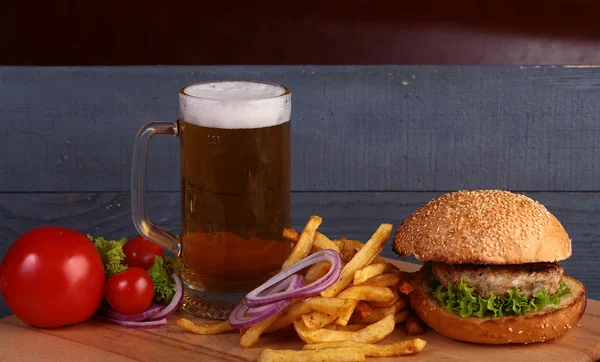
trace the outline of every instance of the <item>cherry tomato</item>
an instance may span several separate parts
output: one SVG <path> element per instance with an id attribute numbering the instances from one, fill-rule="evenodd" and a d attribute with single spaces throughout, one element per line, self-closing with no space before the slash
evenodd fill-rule
<path id="1" fill-rule="evenodd" d="M 19 237 L 10 247 L 0 266 L 0 292 L 5 301 L 14 314 L 25 322 L 35 326 L 51 328 L 83 322 L 95 313 L 102 301 L 105 281 L 105 272 L 100 254 L 90 240 L 81 233 L 64 227 L 47 226 L 30 230 Z"/>
<path id="2" fill-rule="evenodd" d="M 125 254 L 125 258 L 123 263 L 131 267 L 139 267 L 145 270 L 150 269 L 154 263 L 155 256 L 160 256 L 164 258 L 164 250 L 157 245 L 141 236 L 138 236 L 128 241 L 123 247 L 123 250 Z"/>
<path id="3" fill-rule="evenodd" d="M 122 272 L 114 275 L 107 280 L 105 290 L 105 296 L 108 303 L 116 312 L 126 315 L 132 315 L 141 313 L 147 309 L 150 305 L 154 296 L 154 285 L 151 277 L 146 271 L 139 267 L 130 267 Z"/>

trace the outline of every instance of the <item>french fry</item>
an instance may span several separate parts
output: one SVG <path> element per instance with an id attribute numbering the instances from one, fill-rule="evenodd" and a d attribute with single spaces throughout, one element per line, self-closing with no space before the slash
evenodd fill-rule
<path id="1" fill-rule="evenodd" d="M 406 295 L 410 294 L 414 289 L 411 284 L 406 281 L 402 281 L 404 282 L 400 283 L 399 288 L 398 288 L 401 294 L 402 293 Z"/>
<path id="2" fill-rule="evenodd" d="M 306 327 L 312 330 L 322 328 L 334 322 L 339 316 L 332 314 L 326 314 L 319 312 L 312 312 L 301 316 L 302 321 Z"/>
<path id="3" fill-rule="evenodd" d="M 333 297 L 340 293 L 342 290 L 352 282 L 355 272 L 364 267 L 377 255 L 383 244 L 387 241 L 392 230 L 392 224 L 381 224 L 380 226 L 370 239 L 360 250 L 343 268 L 339 278 L 331 287 L 321 292 L 321 295 L 325 297 Z"/>
<path id="4" fill-rule="evenodd" d="M 284 311 L 277 314 L 278 318 L 267 328 L 266 332 L 269 333 L 291 324 L 295 321 L 301 318 L 301 316 L 316 311 L 320 312 L 327 315 L 333 315 L 337 316 L 346 314 L 349 310 L 353 310 L 355 306 L 353 302 L 354 301 L 337 298 L 314 297 L 307 300 L 297 301 L 284 309 Z"/>
<path id="5" fill-rule="evenodd" d="M 387 263 L 374 263 L 365 267 L 360 269 L 355 272 L 353 280 L 353 284 L 356 285 L 363 283 L 369 279 L 377 276 L 391 271 L 397 268 L 391 264 Z"/>
<path id="6" fill-rule="evenodd" d="M 361 300 L 355 309 L 354 314 L 355 314 L 361 319 L 367 318 L 372 312 L 372 310 L 368 304 Z"/>
<path id="7" fill-rule="evenodd" d="M 343 262 L 344 263 L 348 263 L 358 252 L 358 250 L 356 249 L 345 249 L 341 251 L 340 255 Z"/>
<path id="8" fill-rule="evenodd" d="M 401 310 L 405 308 L 405 307 L 409 305 L 409 298 L 405 295 L 398 295 L 398 298 L 395 303 L 397 310 Z"/>
<path id="9" fill-rule="evenodd" d="M 368 303 L 371 308 L 376 308 L 389 307 L 393 305 L 401 299 L 406 299 L 405 295 L 400 296 L 398 292 L 394 289 L 386 288 L 390 290 L 393 296 L 394 297 L 390 300 L 386 301 L 369 301 Z"/>
<path id="10" fill-rule="evenodd" d="M 305 276 L 305 284 L 310 284 L 318 280 L 326 274 L 329 270 L 331 266 L 331 263 L 327 261 L 322 261 L 312 265 L 308 270 Z"/>
<path id="11" fill-rule="evenodd" d="M 365 361 L 365 354 L 358 348 L 349 347 L 347 348 L 342 348 L 318 350 L 282 350 L 264 349 L 260 354 L 256 362 L 290 362 L 288 361 L 301 362 L 330 361 L 344 362 Z"/>
<path id="12" fill-rule="evenodd" d="M 360 318 L 356 313 L 351 317 L 350 321 L 351 323 L 368 324 L 377 322 L 389 315 L 393 315 L 394 314 L 405 306 L 400 302 L 396 302 L 393 306 L 377 308 L 372 308 L 370 315 L 364 318 Z"/>
<path id="13" fill-rule="evenodd" d="M 307 344 L 303 346 L 303 350 L 322 350 L 346 348 L 359 348 L 364 353 L 366 357 L 393 357 L 410 354 L 421 352 L 424 348 L 426 344 L 426 341 L 419 338 L 390 344 L 369 344 L 350 341 L 328 342 L 313 344 Z"/>
<path id="14" fill-rule="evenodd" d="M 276 314 L 258 323 L 253 325 L 242 335 L 240 339 L 240 343 L 243 347 L 248 348 L 253 346 L 258 340 L 261 334 L 277 319 L 278 315 Z"/>
<path id="15" fill-rule="evenodd" d="M 390 315 L 375 323 L 369 325 L 364 328 L 357 331 L 345 331 L 325 329 L 311 330 L 307 328 L 301 321 L 294 321 L 294 327 L 298 335 L 304 342 L 309 343 L 331 342 L 338 341 L 351 341 L 367 343 L 375 343 L 381 340 L 393 332 L 395 324 L 394 315 Z"/>
<path id="16" fill-rule="evenodd" d="M 334 324 L 338 325 L 343 326 L 347 325 L 352 315 L 354 310 L 360 301 L 356 300 L 350 299 L 348 300 L 352 302 L 352 307 L 348 309 L 345 310 L 343 314 L 342 312 L 334 322 Z"/>
<path id="17" fill-rule="evenodd" d="M 410 313 L 409 309 L 403 309 L 395 314 L 394 316 L 395 320 L 395 323 L 398 324 L 405 322 L 407 320 L 408 316 Z"/>
<path id="18" fill-rule="evenodd" d="M 379 226 L 367 243 L 345 238 L 331 240 L 317 230 L 323 219 L 315 215 L 310 217 L 301 233 L 291 229 L 284 229 L 281 236 L 294 245 L 292 252 L 281 268 L 285 269 L 313 253 L 327 249 L 336 251 L 341 257 L 344 265 L 337 281 L 319 295 L 307 299 L 299 298 L 294 300 L 280 312 L 248 328 L 239 329 L 241 345 L 247 348 L 255 345 L 262 334 L 277 331 L 278 335 L 295 333 L 307 344 L 301 351 L 264 349 L 257 361 L 283 361 L 364 360 L 366 356 L 381 357 L 392 357 L 421 351 L 426 342 L 418 338 L 404 342 L 382 345 L 373 345 L 392 333 L 396 324 L 405 323 L 409 335 L 423 333 L 424 324 L 411 310 L 406 308 L 412 287 L 407 281 L 412 277 L 409 273 L 402 272 L 393 264 L 385 262 L 379 254 L 392 231 L 392 225 L 384 223 Z M 228 321 L 212 324 L 198 325 L 184 318 L 177 318 L 175 324 L 183 329 L 199 334 L 216 334 L 234 330 Z M 328 261 L 322 261 L 311 266 L 305 274 L 306 284 L 312 283 L 323 277 L 332 266 Z"/>
<path id="19" fill-rule="evenodd" d="M 196 334 L 205 335 L 213 335 L 218 334 L 229 331 L 234 330 L 234 328 L 230 325 L 229 321 L 224 321 L 219 323 L 203 324 L 202 325 L 196 324 L 189 320 L 185 318 L 177 318 L 174 323 L 179 327 Z"/>
<path id="20" fill-rule="evenodd" d="M 295 244 L 296 244 L 300 236 L 300 235 L 298 232 L 293 229 L 289 228 L 284 228 L 282 233 L 282 237 L 287 240 Z"/>
<path id="21" fill-rule="evenodd" d="M 334 324 L 330 324 L 324 327 L 326 329 L 342 331 L 357 331 L 366 327 L 368 325 L 364 324 L 348 324 L 344 326 L 342 326 Z"/>
<path id="22" fill-rule="evenodd" d="M 381 320 L 387 316 L 396 313 L 401 310 L 405 310 L 408 311 L 408 309 L 404 309 L 408 303 L 407 299 L 402 298 L 395 301 L 394 304 L 388 307 L 371 308 L 371 313 L 368 317 L 362 318 L 356 313 L 352 314 L 352 318 L 350 318 L 350 323 L 374 323 Z"/>
<path id="23" fill-rule="evenodd" d="M 309 219 L 296 244 L 292 250 L 288 258 L 283 264 L 281 269 L 285 269 L 287 268 L 308 256 L 310 252 L 314 242 L 315 236 L 316 231 L 322 222 L 322 217 L 312 215 Z"/>
<path id="24" fill-rule="evenodd" d="M 390 287 L 397 285 L 400 281 L 399 277 L 392 273 L 385 273 L 368 279 L 362 283 L 358 284 L 358 285 L 365 286 Z M 357 285 L 355 282 L 354 286 Z"/>
<path id="25" fill-rule="evenodd" d="M 326 298 L 316 296 L 318 297 L 313 297 L 306 301 L 306 302 L 312 310 L 327 314 L 341 314 L 345 313 L 349 309 L 353 311 L 356 305 L 353 301 L 340 298 Z"/>
<path id="26" fill-rule="evenodd" d="M 339 239 L 332 239 L 331 241 L 339 248 L 341 254 L 342 249 L 343 251 L 344 245 L 344 241 Z"/>
<path id="27" fill-rule="evenodd" d="M 291 324 L 305 314 L 311 313 L 313 311 L 306 301 L 300 301 L 292 306 L 286 311 L 278 314 L 276 321 L 267 328 L 266 331 L 268 333 L 278 330 Z"/>
<path id="28" fill-rule="evenodd" d="M 313 247 L 315 251 L 330 249 L 340 253 L 340 247 L 335 243 L 320 232 L 316 232 L 313 242 Z M 295 244 L 297 243 L 300 237 L 299 233 L 292 229 L 284 228 L 282 235 L 282 237 Z"/>
<path id="29" fill-rule="evenodd" d="M 337 297 L 343 299 L 350 299 L 374 302 L 388 303 L 392 303 L 396 296 L 393 290 L 389 288 L 385 287 L 367 286 L 352 286 L 339 293 Z"/>
<path id="30" fill-rule="evenodd" d="M 409 314 L 406 320 L 406 326 L 407 334 L 413 336 L 411 335 L 416 335 L 424 333 L 423 323 L 417 315 L 413 313 L 409 313 Z"/>
<path id="31" fill-rule="evenodd" d="M 340 254 L 340 248 L 328 238 L 323 234 L 317 231 L 314 242 L 314 246 L 319 250 L 321 250 L 330 249 L 335 251 Z"/>
<path id="32" fill-rule="evenodd" d="M 350 249 L 361 250 L 364 245 L 366 245 L 357 240 L 353 240 L 344 238 L 339 239 L 344 241 L 344 249 Z M 385 263 L 385 261 L 378 255 L 379 251 L 375 256 L 372 262 L 377 263 Z"/>

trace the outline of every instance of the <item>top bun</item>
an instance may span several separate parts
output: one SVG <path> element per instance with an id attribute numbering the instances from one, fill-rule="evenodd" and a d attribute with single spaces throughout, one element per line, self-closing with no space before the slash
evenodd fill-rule
<path id="1" fill-rule="evenodd" d="M 571 255 L 571 242 L 567 233 L 559 221 L 541 204 L 523 195 L 499 190 L 478 190 L 476 191 L 460 191 L 446 194 L 429 202 L 414 213 L 401 224 L 395 234 L 393 248 L 399 256 L 415 255 L 417 259 L 424 261 L 442 262 L 449 264 L 518 264 L 538 262 L 555 262 L 566 259 Z"/>

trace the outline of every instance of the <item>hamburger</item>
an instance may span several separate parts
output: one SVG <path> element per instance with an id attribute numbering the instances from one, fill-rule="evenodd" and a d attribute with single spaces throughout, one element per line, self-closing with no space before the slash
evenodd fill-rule
<path id="1" fill-rule="evenodd" d="M 415 290 L 410 295 L 410 303 L 413 309 L 426 324 L 446 337 L 457 340 L 476 343 L 497 344 L 542 342 L 562 336 L 580 320 L 586 308 L 586 292 L 584 286 L 577 280 L 564 274 L 563 268 L 558 262 L 572 256 L 571 241 L 562 224 L 541 204 L 523 195 L 500 190 L 455 191 L 430 201 L 405 220 L 398 228 L 394 237 L 394 251 L 400 256 L 412 255 L 425 263 L 411 282 Z"/>

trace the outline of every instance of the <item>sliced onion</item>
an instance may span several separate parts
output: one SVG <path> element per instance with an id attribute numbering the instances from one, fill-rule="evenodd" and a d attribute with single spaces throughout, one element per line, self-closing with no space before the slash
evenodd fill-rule
<path id="1" fill-rule="evenodd" d="M 181 304 L 183 300 L 183 283 L 180 277 L 176 273 L 172 273 L 171 277 L 175 283 L 176 289 L 175 295 L 173 297 L 171 302 L 159 312 L 148 317 L 147 320 L 150 321 L 158 320 L 163 318 L 167 318 L 177 311 Z"/>
<path id="2" fill-rule="evenodd" d="M 291 276 L 285 279 L 284 279 L 279 282 L 274 284 L 268 288 L 263 291 L 263 295 L 268 295 L 284 291 L 285 290 L 290 286 L 293 279 L 292 280 Z"/>
<path id="3" fill-rule="evenodd" d="M 106 317 L 96 317 L 100 320 L 104 322 L 124 327 L 133 328 L 156 328 L 168 325 L 167 324 L 167 319 L 165 318 L 157 320 L 151 321 L 126 321 L 114 319 Z"/>
<path id="4" fill-rule="evenodd" d="M 285 290 L 292 290 L 300 288 L 304 283 L 304 277 L 295 274 L 275 284 L 264 291 L 263 294 L 270 294 L 277 293 L 281 292 Z M 251 317 L 264 313 L 269 310 L 270 310 L 271 306 L 270 304 L 266 304 L 261 306 L 247 309 L 246 316 Z"/>
<path id="5" fill-rule="evenodd" d="M 245 305 L 249 307 L 256 307 L 289 299 L 300 298 L 315 295 L 333 285 L 338 279 L 342 269 L 342 262 L 338 253 L 330 249 L 326 249 L 315 253 L 287 268 L 282 271 L 257 288 L 246 295 L 246 301 Z M 311 265 L 323 261 L 329 261 L 331 266 L 326 274 L 321 278 L 313 283 L 294 290 L 288 290 L 284 292 L 268 294 L 266 293 L 274 291 L 273 286 L 297 272 Z"/>
<path id="6" fill-rule="evenodd" d="M 286 307 L 292 300 L 292 298 L 261 306 L 257 308 L 252 308 L 243 302 L 234 308 L 229 317 L 229 322 L 233 328 L 246 328 L 263 321 L 268 318 L 278 313 Z M 288 277 L 287 282 L 278 286 L 280 287 L 284 284 L 288 284 L 287 289 L 289 291 L 294 291 L 301 287 L 305 281 L 304 277 L 300 275 L 295 274 Z M 276 289 L 271 289 L 271 292 L 275 292 Z"/>
<path id="7" fill-rule="evenodd" d="M 105 316 L 112 319 L 117 320 L 124 321 L 137 322 L 142 321 L 156 314 L 164 309 L 164 305 L 153 304 L 149 307 L 143 312 L 138 314 L 132 315 L 124 315 L 117 312 L 113 310 L 109 307 L 107 305 L 103 305 L 101 309 Z"/>

